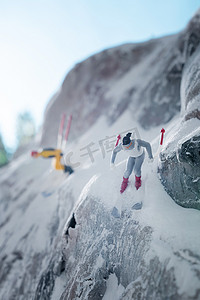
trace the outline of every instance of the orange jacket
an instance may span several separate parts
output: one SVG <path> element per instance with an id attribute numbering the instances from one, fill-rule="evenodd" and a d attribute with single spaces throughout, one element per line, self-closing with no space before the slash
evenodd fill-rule
<path id="1" fill-rule="evenodd" d="M 48 158 L 53 158 L 53 165 L 56 170 L 64 170 L 64 166 L 61 162 L 61 159 L 63 155 L 62 151 L 60 149 L 48 148 L 47 149 L 43 149 L 41 152 L 37 152 L 37 153 L 36 157 L 43 156 L 41 157 Z"/>

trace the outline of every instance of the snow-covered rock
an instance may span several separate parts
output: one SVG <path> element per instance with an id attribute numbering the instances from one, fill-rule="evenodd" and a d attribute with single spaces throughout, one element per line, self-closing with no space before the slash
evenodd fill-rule
<path id="1" fill-rule="evenodd" d="M 87 184 L 83 189 L 76 207 L 63 230 L 62 263 L 62 273 L 56 280 L 51 299 L 73 300 L 80 299 L 102 299 L 106 300 L 131 299 L 176 299 L 180 300 L 199 299 L 200 293 L 200 279 L 199 275 L 200 265 L 199 234 L 195 227 L 200 220 L 199 212 L 194 210 L 189 211 L 175 204 L 159 184 L 159 180 L 155 171 L 156 163 L 151 174 L 151 166 L 146 165 L 143 174 L 143 187 L 136 192 L 132 179 L 126 192 L 121 197 L 118 185 L 120 181 L 118 174 L 123 171 L 125 161 L 117 166 L 114 172 L 106 170 L 91 177 Z M 48 299 L 50 295 L 44 288 L 37 291 L 36 299 Z M 142 201 L 143 203 L 143 210 L 132 210 L 133 204 Z M 112 214 L 113 206 L 117 208 L 119 216 Z M 44 275 L 45 280 L 49 278 L 49 267 Z M 62 287 L 58 293 L 56 289 L 56 285 Z M 42 291 L 44 296 L 39 298 Z M 153 185 L 155 189 L 151 190 Z"/>
<path id="2" fill-rule="evenodd" d="M 60 117 L 63 111 L 73 114 L 74 123 L 71 134 L 71 138 L 76 138 L 80 136 L 94 124 L 100 116 L 105 115 L 107 124 L 113 124 L 119 116 L 129 109 L 133 110 L 133 119 L 139 118 L 144 127 L 154 126 L 160 124 L 163 120 L 168 121 L 180 110 L 179 88 L 180 86 L 181 70 L 176 72 L 176 79 L 169 81 L 173 82 L 168 86 L 168 80 L 165 80 L 169 73 L 173 73 L 169 67 L 173 68 L 180 59 L 180 53 L 174 49 L 173 44 L 177 42 L 175 36 L 165 38 L 152 40 L 143 44 L 129 44 L 120 46 L 100 52 L 75 66 L 66 77 L 58 94 L 52 99 L 47 108 L 43 125 L 42 146 L 55 145 L 58 129 Z M 171 101 L 170 111 L 165 111 Z M 165 99 L 160 100 L 166 92 Z M 171 51 L 175 52 L 171 58 Z M 51 126 L 50 121 L 56 126 Z M 165 92 L 161 93 L 164 87 Z M 149 108 L 153 105 L 153 109 Z M 137 107 L 137 115 L 135 112 Z M 158 62 L 158 55 L 160 58 Z"/>
<path id="3" fill-rule="evenodd" d="M 41 144 L 44 146 L 55 146 L 61 113 L 66 110 L 67 114 L 72 113 L 75 121 L 71 133 L 71 139 L 77 138 L 81 135 L 95 123 L 100 116 L 105 115 L 108 124 L 113 124 L 121 114 L 129 108 L 132 113 L 133 119 L 138 121 L 143 128 L 148 129 L 161 124 L 169 122 L 180 110 L 180 87 L 183 67 L 189 58 L 195 51 L 200 41 L 200 29 L 199 10 L 185 29 L 178 34 L 148 41 L 144 43 L 132 44 L 127 44 L 108 49 L 92 56 L 75 66 L 66 77 L 59 92 L 52 99 L 47 107 L 43 127 L 43 131 Z"/>
<path id="4" fill-rule="evenodd" d="M 0 184 L 0 239 L 1 243 L 0 248 L 0 299 L 33 299 L 36 287 L 42 274 L 44 268 L 49 264 L 49 260 L 52 254 L 52 249 L 59 244 L 59 232 L 63 227 L 66 220 L 66 216 L 70 214 L 75 200 L 69 186 L 65 193 L 62 188 L 62 182 L 67 178 L 62 174 L 57 173 L 49 168 L 49 161 L 41 160 L 35 160 L 30 157 L 30 152 L 13 161 L 6 169 L 2 169 L 0 175 L 1 179 Z"/>
<path id="5" fill-rule="evenodd" d="M 162 151 L 160 171 L 162 182 L 168 192 L 177 203 L 185 207 L 190 207 L 200 209 L 200 45 L 190 58 L 184 68 L 181 85 L 181 101 L 182 105 L 181 116 L 178 122 L 169 131 L 165 149 Z"/>

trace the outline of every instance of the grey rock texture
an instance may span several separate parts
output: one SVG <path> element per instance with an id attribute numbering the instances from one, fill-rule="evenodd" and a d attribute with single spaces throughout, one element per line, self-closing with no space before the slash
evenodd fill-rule
<path id="1" fill-rule="evenodd" d="M 69 73 L 66 77 L 60 90 L 52 99 L 47 107 L 43 127 L 43 132 L 41 142 L 43 146 L 55 145 L 61 115 L 63 111 L 73 114 L 74 123 L 72 130 L 71 139 L 78 137 L 94 124 L 99 117 L 103 114 L 107 116 L 107 122 L 111 124 L 128 108 L 132 110 L 134 116 L 144 128 L 152 127 L 170 121 L 180 110 L 180 86 L 183 68 L 188 59 L 194 52 L 199 44 L 200 36 L 200 27 L 199 16 L 198 12 L 188 25 L 185 30 L 178 34 L 138 44 L 127 44 L 103 51 L 76 65 Z M 49 119 L 55 125 L 50 127 Z M 135 107 L 137 107 L 137 116 L 135 113 Z M 113 93 L 118 88 L 119 92 Z M 84 109 L 89 106 L 91 109 Z"/>
<path id="2" fill-rule="evenodd" d="M 200 29 L 199 10 L 185 29 L 178 34 L 137 44 L 127 44 L 105 50 L 88 58 L 84 61 L 76 65 L 67 75 L 62 85 L 60 90 L 52 99 L 47 107 L 44 120 L 41 145 L 46 146 L 55 146 L 60 119 L 62 112 L 65 111 L 69 114 L 73 114 L 73 124 L 70 138 L 75 139 L 89 129 L 97 120 L 100 116 L 105 115 L 109 124 L 114 123 L 119 116 L 128 108 L 132 111 L 134 119 L 138 120 L 142 127 L 147 129 L 170 121 L 180 110 L 180 86 L 182 78 L 182 72 L 185 64 L 198 47 L 200 39 Z"/>
<path id="3" fill-rule="evenodd" d="M 141 114 L 138 117 L 143 127 L 158 125 L 164 119 L 167 123 L 180 109 L 180 102 L 179 93 L 182 67 L 182 63 L 180 58 L 181 54 L 177 47 L 177 35 L 165 38 L 151 41 L 141 44 L 131 44 L 119 46 L 112 49 L 106 50 L 91 57 L 75 66 L 66 77 L 59 92 L 50 102 L 47 108 L 45 115 L 41 145 L 46 146 L 56 144 L 56 139 L 61 115 L 63 111 L 73 114 L 73 124 L 70 139 L 76 138 L 88 130 L 97 120 L 100 116 L 106 115 L 108 124 L 114 123 L 119 116 L 128 108 L 134 111 L 137 105 Z M 121 86 L 121 91 L 115 95 L 114 91 Z M 166 93 L 164 103 L 160 100 Z M 166 113 L 166 107 L 170 106 L 170 111 Z M 56 126 L 50 126 L 49 121 L 50 120 Z"/>
<path id="4" fill-rule="evenodd" d="M 193 54 L 188 61 L 184 68 L 181 85 L 181 103 L 182 107 L 181 111 L 182 115 L 180 122 L 179 128 L 170 132 L 171 137 L 171 141 L 166 145 L 166 149 L 162 152 L 161 157 L 160 173 L 162 182 L 168 192 L 177 203 L 185 207 L 200 209 L 200 46 L 195 51 L 193 48 Z M 185 136 L 184 141 L 180 140 Z M 177 130 L 180 133 L 177 135 Z"/>
<path id="5" fill-rule="evenodd" d="M 200 136 L 194 136 L 182 144 L 178 152 L 172 150 L 172 155 L 168 156 L 169 155 L 165 156 L 165 153 L 162 153 L 161 158 L 161 166 L 160 171 L 162 182 L 170 196 L 176 201 L 176 203 L 184 207 L 191 208 L 195 208 L 200 210 Z"/>
<path id="6" fill-rule="evenodd" d="M 54 286 L 55 275 L 52 271 L 54 267 L 54 262 L 58 263 L 60 255 L 59 246 L 61 246 L 61 232 L 66 220 L 66 215 L 70 214 L 74 200 L 69 187 L 64 191 L 62 186 L 59 190 L 58 186 L 64 178 L 58 178 L 58 174 L 48 172 L 49 162 L 44 160 L 35 160 L 31 159 L 29 154 L 17 159 L 9 165 L 7 169 L 1 170 L 0 193 L 0 238 L 1 242 L 0 247 L 0 299 L 21 300 L 30 299 L 34 299 L 36 288 L 38 286 L 36 299 L 47 299 Z M 48 276 L 43 277 L 43 273 L 48 265 Z M 66 212 L 63 215 L 63 206 Z M 48 297 L 45 296 L 48 292 Z M 52 252 L 54 255 L 52 259 Z"/>
<path id="7" fill-rule="evenodd" d="M 170 263 L 170 255 L 164 262 L 160 262 L 159 257 L 155 254 L 148 262 L 146 259 L 151 246 L 152 238 L 152 228 L 147 226 L 142 226 L 136 219 L 134 214 L 129 216 L 125 215 L 122 219 L 113 218 L 111 214 L 101 203 L 101 199 L 94 198 L 93 196 L 87 195 L 81 202 L 74 215 L 76 222 L 76 226 L 70 229 L 68 222 L 63 235 L 63 257 L 66 262 L 65 269 L 65 281 L 66 283 L 65 290 L 59 300 L 67 300 L 86 299 L 95 300 L 102 299 L 106 290 L 106 281 L 111 274 L 115 274 L 119 283 L 125 288 L 120 300 L 136 299 L 161 300 L 161 299 L 180 300 L 199 299 L 200 295 L 200 289 L 192 296 L 184 293 L 180 294 L 177 285 L 174 270 Z M 180 264 L 184 264 L 188 258 L 184 257 L 184 252 L 188 253 L 188 249 L 184 249 L 182 255 L 180 251 L 172 254 L 180 259 Z M 196 257 L 196 272 L 198 272 L 199 257 Z M 191 252 L 189 256 L 191 260 L 196 256 Z M 165 244 L 160 251 L 164 251 Z"/>

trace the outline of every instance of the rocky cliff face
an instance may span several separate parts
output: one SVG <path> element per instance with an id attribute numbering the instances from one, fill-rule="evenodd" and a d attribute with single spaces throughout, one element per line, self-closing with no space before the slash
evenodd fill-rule
<path id="1" fill-rule="evenodd" d="M 125 215 L 120 219 L 116 219 L 101 205 L 101 200 L 88 196 L 82 203 L 75 213 L 75 216 L 77 225 L 74 229 L 69 227 L 64 236 L 64 248 L 63 252 L 66 270 L 65 275 L 66 283 L 65 290 L 61 295 L 60 300 L 83 299 L 94 300 L 101 300 L 105 294 L 108 280 L 111 275 L 116 276 L 117 282 L 117 288 L 120 284 L 123 288 L 120 299 L 126 300 L 131 299 L 166 299 L 187 300 L 196 298 L 186 293 L 179 293 L 173 266 L 171 264 L 169 256 L 164 263 L 160 261 L 158 254 L 156 254 L 147 261 L 148 254 L 152 245 L 152 227 L 148 226 L 143 226 L 137 219 L 137 211 L 128 217 Z M 197 300 L 200 295 L 200 289 L 194 293 Z M 173 254 L 178 259 L 180 252 Z M 181 264 L 186 263 L 183 258 Z M 195 254 L 190 253 L 191 257 Z M 87 218 L 88 214 L 91 217 Z"/>
<path id="2" fill-rule="evenodd" d="M 199 151 L 200 147 L 200 133 L 191 137 L 181 144 L 177 152 L 173 150 L 171 152 L 166 154 L 163 152 L 161 156 L 161 166 L 160 168 L 161 180 L 167 191 L 175 201 L 175 202 L 184 207 L 191 208 L 195 208 L 200 210 L 200 155 Z"/>
<path id="3" fill-rule="evenodd" d="M 109 124 L 114 123 L 119 116 L 128 108 L 132 111 L 134 120 L 138 120 L 142 127 L 147 129 L 154 126 L 166 123 L 174 117 L 180 110 L 180 85 L 182 78 L 182 71 L 185 64 L 189 58 L 194 52 L 199 44 L 200 36 L 199 14 L 197 13 L 188 25 L 185 30 L 180 33 L 175 35 L 138 44 L 128 44 L 105 50 L 76 65 L 69 73 L 66 77 L 59 92 L 53 98 L 50 102 L 46 110 L 41 143 L 44 146 L 55 146 L 60 119 L 62 112 L 72 113 L 75 121 L 72 130 L 71 139 L 75 138 L 79 136 L 94 124 L 100 116 L 105 115 Z"/>
<path id="4" fill-rule="evenodd" d="M 108 124 L 113 124 L 128 108 L 132 111 L 134 119 L 138 119 L 140 123 L 145 129 L 168 121 L 180 111 L 180 100 L 179 93 L 182 69 L 185 62 L 185 57 L 182 52 L 185 51 L 185 44 L 182 49 L 180 45 L 181 34 L 156 40 L 152 40 L 142 44 L 131 44 L 119 46 L 112 49 L 105 50 L 91 57 L 75 66 L 73 70 L 68 74 L 58 94 L 52 99 L 47 108 L 43 125 L 42 146 L 55 145 L 61 113 L 65 110 L 68 114 L 73 113 L 74 124 L 71 137 L 75 138 L 81 135 L 95 123 L 100 116 L 105 115 L 107 120 Z M 56 126 L 50 126 L 49 121 L 50 120 Z"/>
<path id="5" fill-rule="evenodd" d="M 139 192 L 133 190 L 133 186 L 127 189 L 127 194 L 121 198 L 114 187 L 118 181 L 116 172 L 112 176 L 108 174 L 94 175 L 83 189 L 77 206 L 68 220 L 63 231 L 62 258 L 56 262 L 56 255 L 52 254 L 54 268 L 51 264 L 44 273 L 36 291 L 35 299 L 58 299 L 62 300 L 81 299 L 96 299 L 118 299 L 122 300 L 141 299 L 175 299 L 186 300 L 199 299 L 200 295 L 199 282 L 200 259 L 198 246 L 189 242 L 188 237 L 193 240 L 199 235 L 195 229 L 196 221 L 200 219 L 197 211 L 194 215 L 187 212 L 173 203 L 169 204 L 169 197 L 160 190 L 152 192 L 152 185 L 160 184 L 156 174 L 151 174 L 151 178 Z M 114 216 L 112 212 L 113 205 L 117 205 L 119 201 L 123 201 L 121 209 L 121 218 Z M 132 203 L 143 200 L 143 210 L 131 210 Z M 104 182 L 110 191 L 105 192 L 102 188 Z M 59 293 L 55 293 L 56 285 L 62 286 Z M 52 269 L 61 271 L 56 276 Z M 188 222 L 193 223 L 192 228 L 188 226 Z M 124 166 L 118 166 L 121 170 Z M 106 296 L 110 290 L 110 296 Z M 45 288 L 44 282 L 48 283 Z M 50 289 L 52 282 L 54 286 Z M 149 173 L 149 169 L 144 175 Z"/>
<path id="6" fill-rule="evenodd" d="M 181 94 L 182 112 L 180 121 L 170 133 L 170 140 L 167 144 L 165 149 L 162 153 L 161 158 L 161 164 L 160 171 L 162 182 L 168 192 L 177 203 L 185 207 L 200 209 L 200 129 L 200 47 L 198 47 L 188 61 L 184 68 L 181 86 Z"/>
<path id="7" fill-rule="evenodd" d="M 180 110 L 180 86 L 182 78 L 182 71 L 186 62 L 196 49 L 200 40 L 200 27 L 199 14 L 198 12 L 188 25 L 185 30 L 178 34 L 159 39 L 151 40 L 147 42 L 138 44 L 128 44 L 105 50 L 76 65 L 69 73 L 66 77 L 59 92 L 54 97 L 50 102 L 46 110 L 43 128 L 43 133 L 41 142 L 43 146 L 54 146 L 56 142 L 56 138 L 61 114 L 65 110 L 68 114 L 72 113 L 75 121 L 73 126 L 71 138 L 75 138 L 79 136 L 94 124 L 100 116 L 105 115 L 109 124 L 114 123 L 119 116 L 127 109 L 131 109 L 134 120 L 138 120 L 142 127 L 146 129 L 165 123 L 172 119 Z"/>
<path id="8" fill-rule="evenodd" d="M 10 299 L 14 300 L 19 299 L 33 299 L 35 291 L 44 269 L 48 265 L 52 266 L 52 258 L 53 249 L 62 242 L 59 237 L 59 230 L 61 232 L 66 220 L 66 215 L 70 215 L 74 199 L 69 187 L 64 191 L 58 189 L 64 178 L 55 173 L 49 172 L 49 161 L 39 160 L 32 160 L 29 153 L 19 158 L 0 173 L 1 180 L 0 185 L 0 238 L 1 242 L 0 249 L 0 299 Z M 49 284 L 53 285 L 53 272 L 50 272 Z M 54 256 L 58 259 L 60 255 L 55 252 Z M 47 289 L 48 284 L 47 280 L 43 287 Z"/>

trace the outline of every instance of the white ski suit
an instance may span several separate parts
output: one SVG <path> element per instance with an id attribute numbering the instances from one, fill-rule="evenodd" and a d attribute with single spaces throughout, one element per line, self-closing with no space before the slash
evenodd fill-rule
<path id="1" fill-rule="evenodd" d="M 124 173 L 124 178 L 128 178 L 131 174 L 134 168 L 134 172 L 137 177 L 141 177 L 141 167 L 145 157 L 144 147 L 147 151 L 148 155 L 150 159 L 153 159 L 152 151 L 151 146 L 149 143 L 140 139 L 132 139 L 129 145 L 125 145 L 125 146 L 121 143 L 117 146 L 114 148 L 111 159 L 111 163 L 114 164 L 116 157 L 117 153 L 123 150 L 128 154 L 128 158 L 125 172 Z"/>

